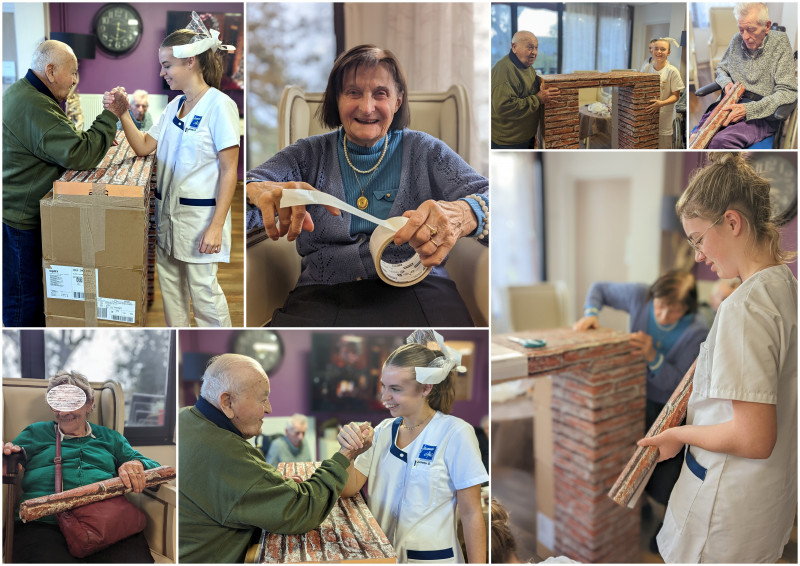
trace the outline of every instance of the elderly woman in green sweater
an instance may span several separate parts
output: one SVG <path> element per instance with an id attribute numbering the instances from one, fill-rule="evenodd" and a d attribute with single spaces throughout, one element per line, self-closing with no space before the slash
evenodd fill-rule
<path id="1" fill-rule="evenodd" d="M 119 432 L 97 424 L 90 424 L 87 419 L 94 409 L 94 392 L 85 376 L 75 372 L 60 371 L 48 381 L 48 394 L 58 386 L 71 385 L 83 391 L 85 403 L 73 410 L 53 401 L 53 396 L 47 396 L 54 414 L 54 421 L 32 423 L 28 426 L 11 442 L 5 443 L 2 454 L 9 455 L 24 448 L 27 455 L 27 466 L 22 482 L 22 501 L 54 493 L 55 480 L 56 424 L 61 438 L 63 489 L 66 490 L 119 476 L 126 487 L 140 494 L 145 487 L 144 470 L 159 467 L 159 463 L 145 457 L 133 448 Z M 69 552 L 65 539 L 53 515 L 29 523 L 15 522 L 13 562 L 39 563 L 77 562 Z M 139 533 L 85 558 L 81 561 L 112 563 L 119 562 L 152 563 L 153 559 L 143 533 Z"/>

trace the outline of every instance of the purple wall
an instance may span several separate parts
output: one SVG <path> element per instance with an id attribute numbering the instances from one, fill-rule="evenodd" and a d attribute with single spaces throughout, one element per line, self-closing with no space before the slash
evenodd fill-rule
<path id="1" fill-rule="evenodd" d="M 788 250 L 797 251 L 798 222 L 797 215 L 789 222 L 780 228 L 781 236 L 781 248 Z M 698 158 L 705 152 L 692 152 L 685 152 L 683 160 L 684 164 L 682 175 L 682 186 L 685 187 L 688 185 L 690 174 L 701 165 Z M 715 281 L 719 277 L 709 267 L 702 263 L 695 264 L 694 273 L 699 280 Z M 788 159 L 796 165 L 796 153 L 792 152 L 788 153 L 778 152 L 774 152 Z M 797 261 L 788 264 L 788 266 L 796 278 L 798 276 L 797 265 Z"/>
<path id="2" fill-rule="evenodd" d="M 272 389 L 270 398 L 274 416 L 290 415 L 296 412 L 314 416 L 318 423 L 333 417 L 342 422 L 358 420 L 369 420 L 374 423 L 390 416 L 388 411 L 365 414 L 322 412 L 311 412 L 308 378 L 308 362 L 311 351 L 312 330 L 278 330 L 286 351 L 280 366 L 269 375 Z M 488 349 L 489 343 L 488 332 L 484 330 L 460 329 L 441 331 L 446 340 L 469 340 L 475 342 L 473 400 L 455 402 L 452 413 L 470 423 L 477 426 L 484 415 L 488 414 L 489 404 L 489 377 L 488 373 L 489 357 Z M 183 330 L 179 332 L 180 352 L 203 352 L 214 354 L 229 352 L 229 342 L 237 330 Z M 409 330 L 368 330 L 330 331 L 326 330 L 317 332 L 368 335 L 395 335 L 404 337 L 409 334 Z M 182 383 L 181 407 L 194 403 L 193 384 Z"/>
<path id="3" fill-rule="evenodd" d="M 163 88 L 158 59 L 158 48 L 166 35 L 166 19 L 168 11 L 184 10 L 244 13 L 244 3 L 205 3 L 192 4 L 142 3 L 130 3 L 139 13 L 143 21 L 143 30 L 141 42 L 131 53 L 116 59 L 97 48 L 95 60 L 79 60 L 80 75 L 79 92 L 87 94 L 100 94 L 117 86 L 123 86 L 129 93 L 141 88 L 153 94 L 166 94 L 171 101 L 179 92 Z M 49 3 L 51 31 L 93 34 L 92 25 L 95 14 L 105 3 L 76 3 Z M 238 105 L 240 116 L 244 116 L 244 96 L 242 90 L 226 92 Z M 239 157 L 239 179 L 243 178 L 244 145 L 242 144 Z"/>

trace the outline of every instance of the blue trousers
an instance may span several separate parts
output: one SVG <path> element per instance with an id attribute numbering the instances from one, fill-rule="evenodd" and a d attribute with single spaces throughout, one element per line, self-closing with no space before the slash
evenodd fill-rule
<path id="1" fill-rule="evenodd" d="M 20 230 L 3 223 L 2 252 L 3 274 L 3 286 L 2 299 L 3 323 L 5 327 L 45 327 L 43 278 L 42 265 L 42 241 L 40 229 Z"/>

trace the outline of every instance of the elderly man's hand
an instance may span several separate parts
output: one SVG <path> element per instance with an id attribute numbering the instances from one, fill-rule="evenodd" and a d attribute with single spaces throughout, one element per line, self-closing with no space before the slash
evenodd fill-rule
<path id="1" fill-rule="evenodd" d="M 122 464 L 118 469 L 118 474 L 126 488 L 131 489 L 137 493 L 141 493 L 145 486 L 144 468 L 142 463 L 138 460 L 132 460 Z"/>
<path id="2" fill-rule="evenodd" d="M 369 422 L 360 423 L 352 422 L 341 428 L 337 437 L 341 447 L 339 451 L 349 459 L 352 460 L 371 447 L 374 433 L 374 430 Z"/>
<path id="3" fill-rule="evenodd" d="M 428 200 L 422 203 L 418 209 L 404 212 L 403 216 L 409 218 L 408 222 L 396 233 L 394 240 L 395 245 L 400 245 L 406 242 L 419 254 L 422 264 L 426 266 L 435 266 L 442 263 L 458 239 L 475 231 L 477 227 L 477 219 L 470 205 L 462 200 L 452 202 Z"/>
<path id="4" fill-rule="evenodd" d="M 727 126 L 732 123 L 734 123 L 746 118 L 746 111 L 745 104 L 739 103 L 730 106 L 731 109 L 728 116 L 724 122 L 722 126 Z"/>
<path id="5" fill-rule="evenodd" d="M 318 190 L 304 182 L 288 182 L 280 183 L 265 181 L 253 181 L 246 184 L 247 199 L 261 210 L 266 234 L 273 240 L 277 241 L 280 237 L 287 236 L 287 241 L 294 241 L 302 231 L 314 231 L 314 223 L 304 205 L 281 208 L 280 204 L 283 190 L 301 189 L 310 190 Z M 323 205 L 330 214 L 337 216 L 341 215 L 341 210 L 328 205 Z"/>
<path id="6" fill-rule="evenodd" d="M 730 82 L 724 86 L 724 94 L 726 95 L 734 88 L 735 84 L 734 82 Z"/>
<path id="7" fill-rule="evenodd" d="M 123 87 L 117 87 L 108 92 L 108 91 L 104 93 L 103 102 L 104 108 L 110 110 L 118 118 L 120 118 L 128 111 L 129 107 L 128 96 Z"/>
<path id="8" fill-rule="evenodd" d="M 540 99 L 541 103 L 546 106 L 551 103 L 556 102 L 560 93 L 559 89 L 555 87 L 547 87 L 545 82 L 542 79 L 540 89 L 536 96 Z"/>

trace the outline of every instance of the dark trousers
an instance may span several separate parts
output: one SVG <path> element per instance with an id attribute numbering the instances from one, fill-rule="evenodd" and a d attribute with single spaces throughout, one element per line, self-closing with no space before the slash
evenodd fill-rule
<path id="1" fill-rule="evenodd" d="M 777 129 L 777 123 L 773 120 L 763 118 L 761 119 L 741 120 L 720 129 L 714 136 L 708 146 L 708 149 L 728 149 L 747 148 L 775 133 Z M 698 129 L 704 124 L 714 107 L 710 107 L 708 111 L 702 116 L 698 124 Z"/>
<path id="2" fill-rule="evenodd" d="M 69 553 L 65 537 L 58 526 L 38 521 L 23 523 L 16 521 L 14 529 L 13 563 L 152 563 L 154 562 L 143 532 L 122 540 L 103 550 L 83 558 L 76 558 Z"/>
<path id="3" fill-rule="evenodd" d="M 310 285 L 298 287 L 292 291 L 283 307 L 275 311 L 268 326 L 277 327 L 301 326 L 306 327 L 350 326 L 361 327 L 472 327 L 474 324 L 454 282 L 443 277 L 429 276 L 411 287 L 394 287 L 379 280 L 366 280 L 330 285 Z"/>
<path id="4" fill-rule="evenodd" d="M 679 477 L 684 456 L 683 450 L 677 455 L 670 459 L 657 464 L 647 485 L 645 490 L 654 500 L 663 505 L 667 504 L 672 490 Z M 646 430 L 649 430 L 652 425 L 658 417 L 665 405 L 648 399 L 646 403 Z"/>
<path id="5" fill-rule="evenodd" d="M 3 276 L 3 323 L 5 327 L 41 327 L 45 326 L 42 260 L 42 239 L 40 229 L 20 230 L 3 223 L 3 244 L 2 248 Z"/>

